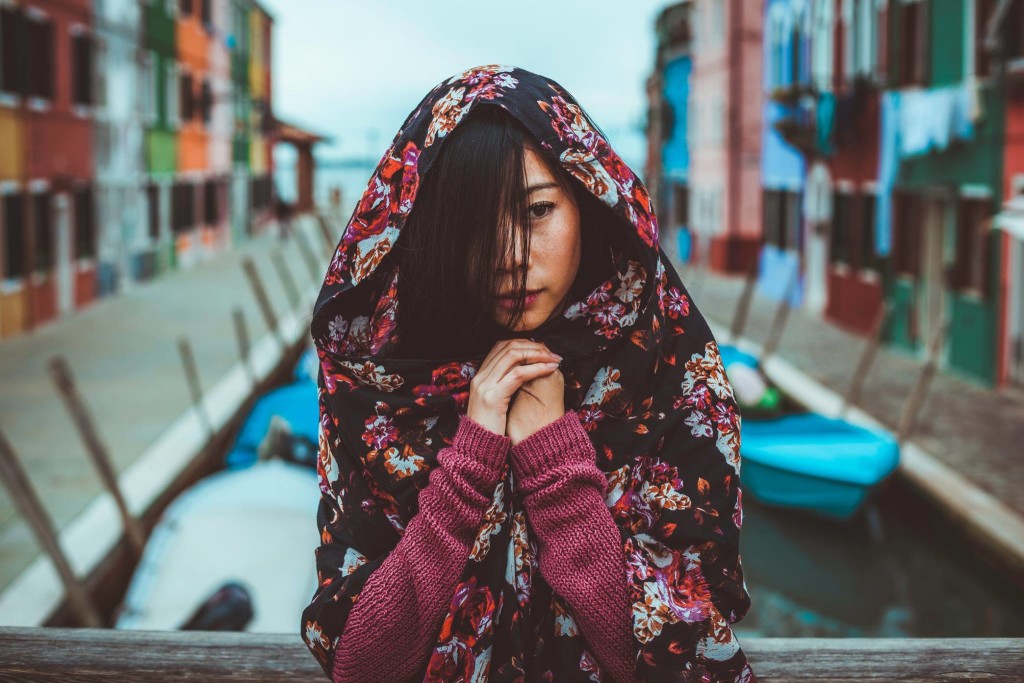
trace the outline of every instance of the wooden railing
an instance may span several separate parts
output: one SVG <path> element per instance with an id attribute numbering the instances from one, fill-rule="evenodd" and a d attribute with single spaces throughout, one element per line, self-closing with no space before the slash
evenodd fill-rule
<path id="1" fill-rule="evenodd" d="M 158 632 L 81 629 L 0 627 L 0 681 L 79 681 L 83 682 L 134 681 L 190 681 L 246 683 L 276 683 L 326 680 L 324 674 L 297 634 L 272 635 L 216 632 Z M 979 681 L 1024 681 L 1024 639 L 999 638 L 955 639 L 886 639 L 742 638 L 743 648 L 760 681 Z"/>

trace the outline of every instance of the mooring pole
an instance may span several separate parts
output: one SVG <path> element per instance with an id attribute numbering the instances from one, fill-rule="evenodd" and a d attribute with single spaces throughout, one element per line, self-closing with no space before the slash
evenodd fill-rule
<path id="1" fill-rule="evenodd" d="M 28 477 L 23 469 L 13 448 L 0 430 L 0 478 L 19 511 L 31 528 L 38 541 L 53 563 L 64 586 L 71 607 L 84 627 L 99 628 L 103 626 L 102 618 L 89 596 L 84 584 L 74 573 L 58 541 L 58 537 L 53 524 Z"/>
<path id="2" fill-rule="evenodd" d="M 112 495 L 118 508 L 129 544 L 137 557 L 141 557 L 145 544 L 145 534 L 138 520 L 129 510 L 119 486 L 116 472 L 112 464 L 109 451 L 99 435 L 94 422 L 75 384 L 74 379 L 66 359 L 59 355 L 50 360 L 50 373 L 60 395 L 79 433 L 107 491 Z"/>

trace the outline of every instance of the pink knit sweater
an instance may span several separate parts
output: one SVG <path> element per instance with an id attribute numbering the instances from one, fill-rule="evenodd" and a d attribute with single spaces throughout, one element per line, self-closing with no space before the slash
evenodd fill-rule
<path id="1" fill-rule="evenodd" d="M 510 456 L 527 516 L 537 536 L 540 572 L 555 592 L 567 602 L 591 650 L 616 683 L 634 682 L 635 653 L 631 645 L 631 612 L 621 538 L 604 501 L 606 477 L 597 467 L 595 451 L 576 413 L 572 411 L 512 447 L 509 437 L 495 434 L 463 415 L 450 446 L 441 450 L 427 486 L 419 493 L 419 508 L 396 547 L 369 578 L 350 613 L 336 651 L 333 672 L 335 682 L 406 681 L 425 664 L 495 488 L 505 459 Z"/>

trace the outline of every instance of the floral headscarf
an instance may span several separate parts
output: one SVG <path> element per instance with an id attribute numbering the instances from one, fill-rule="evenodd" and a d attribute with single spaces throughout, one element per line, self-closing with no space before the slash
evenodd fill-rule
<path id="1" fill-rule="evenodd" d="M 754 679 L 730 625 L 743 618 L 750 607 L 738 550 L 742 513 L 740 486 L 740 414 L 713 335 L 658 243 L 658 226 L 647 190 L 569 94 L 552 80 L 513 66 L 487 65 L 467 70 L 435 86 L 404 123 L 378 165 L 341 238 L 315 306 L 311 329 L 321 364 L 318 381 L 320 417 L 318 589 L 302 616 L 302 637 L 327 673 L 348 615 L 366 580 L 396 545 L 413 515 L 439 450 L 449 444 L 467 404 L 469 383 L 484 357 L 429 360 L 389 357 L 402 332 L 396 325 L 398 266 L 385 259 L 416 201 L 417 189 L 448 136 L 473 107 L 500 106 L 524 125 L 547 153 L 617 215 L 627 246 L 612 251 L 613 276 L 529 335 L 563 356 L 568 409 L 577 411 L 596 449 L 598 467 L 607 474 L 606 504 L 621 533 L 631 598 L 638 681 Z M 537 547 L 506 464 L 423 675 L 425 680 L 452 680 L 453 671 L 473 681 L 522 681 L 525 652 L 534 659 L 530 669 L 558 681 L 606 681 L 566 605 L 538 572 Z"/>

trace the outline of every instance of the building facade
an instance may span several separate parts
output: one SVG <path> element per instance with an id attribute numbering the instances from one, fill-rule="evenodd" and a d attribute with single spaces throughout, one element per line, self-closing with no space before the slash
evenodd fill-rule
<path id="1" fill-rule="evenodd" d="M 0 339 L 21 334 L 86 305 L 99 297 L 124 291 L 167 270 L 190 265 L 260 230 L 271 216 L 274 127 L 271 68 L 272 16 L 251 0 L 0 0 L 0 311 Z"/>

